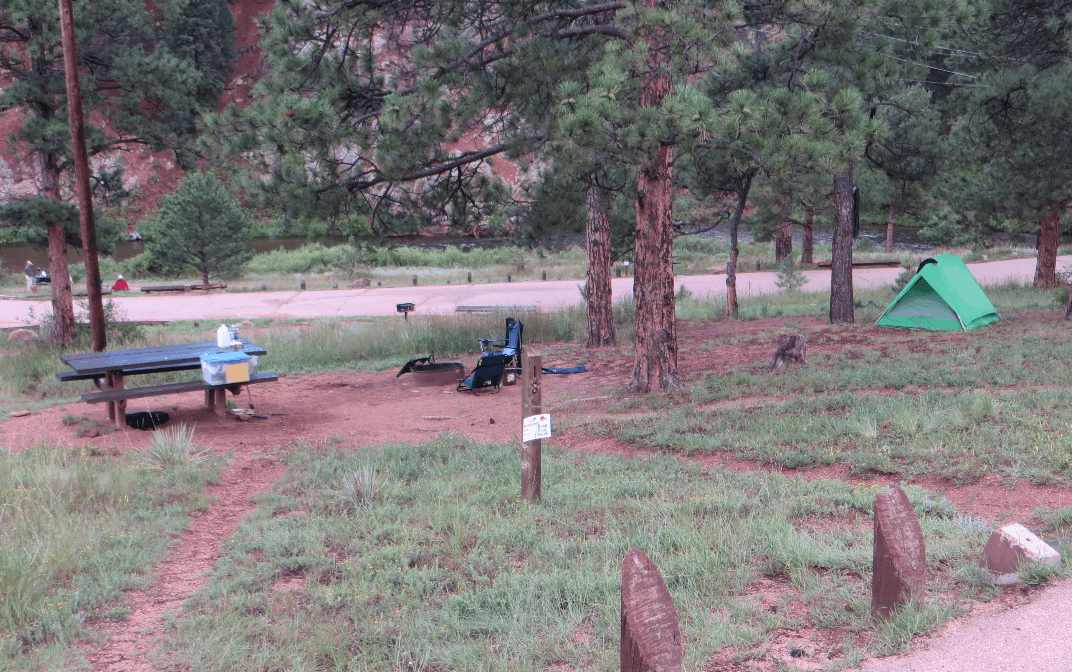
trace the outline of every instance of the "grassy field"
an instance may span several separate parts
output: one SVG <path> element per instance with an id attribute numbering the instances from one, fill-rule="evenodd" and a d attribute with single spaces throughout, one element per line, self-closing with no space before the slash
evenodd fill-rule
<path id="1" fill-rule="evenodd" d="M 94 638 L 96 622 L 126 619 L 127 613 L 121 591 L 149 586 L 152 580 L 151 566 L 165 556 L 172 535 L 182 531 L 189 522 L 189 511 L 208 508 L 205 485 L 218 477 L 223 461 L 214 459 L 176 468 L 157 469 L 138 455 L 101 455 L 54 446 L 43 446 L 17 453 L 0 448 L 0 597 L 0 668 L 13 671 L 78 669 L 83 657 L 70 646 L 77 638 Z"/>
<path id="2" fill-rule="evenodd" d="M 994 591 L 973 567 L 989 530 L 958 515 L 949 503 L 915 487 L 907 492 L 921 515 L 927 546 L 930 596 L 924 609 L 908 611 L 879 626 L 870 619 L 871 529 L 857 517 L 871 512 L 876 490 L 838 481 L 808 481 L 771 474 L 705 469 L 664 457 L 641 460 L 553 451 L 543 458 L 544 502 L 536 507 L 518 500 L 518 456 L 515 446 L 478 444 L 445 435 L 431 444 L 353 451 L 331 444 L 288 453 L 288 473 L 235 535 L 210 584 L 190 602 L 186 616 L 170 623 L 171 637 L 159 656 L 161 670 L 384 669 L 451 670 L 617 669 L 620 562 L 627 550 L 641 547 L 661 569 L 679 611 L 686 651 L 685 669 L 700 669 L 712 652 L 733 645 L 740 660 L 766 655 L 781 628 L 815 628 L 816 639 L 789 643 L 834 669 L 855 664 L 864 656 L 901 650 L 913 634 L 928 631 L 962 610 L 966 600 Z M 762 578 L 781 582 L 780 610 L 757 601 L 753 585 Z M 365 486 L 374 496 L 355 497 L 354 479 Z M 803 609 L 784 608 L 792 600 L 804 604 Z M 1068 573 L 1065 566 L 1040 579 Z"/>
<path id="3" fill-rule="evenodd" d="M 894 296 L 891 288 L 857 294 L 857 325 L 831 328 L 808 316 L 826 313 L 827 295 L 790 292 L 747 299 L 741 310 L 747 318 L 781 316 L 760 330 L 727 318 L 720 303 L 681 294 L 677 308 L 693 365 L 684 370 L 688 393 L 624 398 L 594 417 L 575 421 L 584 430 L 662 453 L 643 460 L 544 449 L 545 502 L 535 507 L 518 501 L 518 449 L 446 435 L 428 445 L 356 447 L 332 444 L 286 448 L 287 475 L 228 543 L 212 580 L 168 626 L 169 636 L 156 655 L 161 670 L 378 669 L 451 670 L 608 669 L 616 668 L 620 561 L 629 548 L 641 547 L 661 569 L 679 609 L 689 669 L 698 669 L 718 650 L 731 662 L 786 658 L 793 647 L 831 669 L 851 666 L 865 657 L 903 649 L 914 633 L 932 631 L 971 602 L 998 594 L 975 565 L 992 522 L 969 518 L 936 494 L 908 487 L 927 540 L 929 598 L 924 608 L 906 610 L 890 623 L 876 624 L 868 618 L 871 546 L 870 515 L 876 491 L 856 478 L 888 473 L 902 479 L 933 475 L 958 485 L 995 474 L 1006 482 L 1072 484 L 1072 426 L 1065 411 L 1072 399 L 1068 324 L 1059 320 L 1068 293 L 1009 286 L 987 291 L 1006 321 L 963 335 L 874 330 L 868 324 Z M 78 665 L 69 641 L 93 635 L 102 620 L 125 618 L 121 590 L 142 584 L 190 509 L 205 507 L 204 484 L 220 473 L 217 461 L 170 470 L 147 469 L 140 456 L 87 455 L 45 446 L 25 453 L 0 453 L 0 660 L 13 669 L 56 669 Z M 471 354 L 476 337 L 501 333 L 503 314 L 254 325 L 277 374 L 393 368 L 413 356 Z M 57 350 L 5 344 L 0 362 L 0 411 L 62 403 L 85 390 L 56 382 Z M 769 377 L 731 353 L 767 345 L 784 330 L 804 330 L 811 341 L 809 367 Z M 718 451 L 783 467 L 847 465 L 846 482 L 705 468 L 677 458 Z M 525 316 L 525 340 L 578 350 L 584 338 L 584 313 L 576 310 Z M 113 348 L 212 339 L 210 329 L 185 323 L 164 327 L 116 328 Z M 1033 525 L 1049 539 L 1072 537 L 1072 509 L 1038 509 Z M 627 297 L 614 307 L 622 348 L 591 356 L 630 360 L 633 309 Z M 1068 561 L 1054 569 L 1029 568 L 1022 578 L 1037 584 L 1072 573 Z M 89 420 L 71 415 L 63 422 L 79 426 Z M 774 587 L 777 604 L 760 597 Z"/>

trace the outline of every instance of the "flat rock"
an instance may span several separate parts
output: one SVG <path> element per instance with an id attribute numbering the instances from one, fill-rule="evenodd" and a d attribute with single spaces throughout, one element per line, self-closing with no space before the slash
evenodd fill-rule
<path id="1" fill-rule="evenodd" d="M 1001 585 L 1009 585 L 1017 582 L 1018 578 L 1016 574 L 1017 568 L 1022 562 L 1032 561 L 1047 565 L 1058 565 L 1061 561 L 1061 554 L 1054 549 L 1020 523 L 1012 523 L 994 531 L 984 548 L 981 565 L 989 570 L 996 584 Z"/>
<path id="2" fill-rule="evenodd" d="M 879 619 L 888 619 L 896 608 L 910 601 L 921 603 L 925 595 L 926 557 L 923 534 L 917 515 L 903 490 L 897 485 L 893 485 L 888 492 L 875 495 L 875 510 L 872 595 L 872 617 Z"/>
<path id="3" fill-rule="evenodd" d="M 24 417 L 29 416 L 33 413 L 29 410 L 19 410 L 10 413 L 10 417 Z"/>

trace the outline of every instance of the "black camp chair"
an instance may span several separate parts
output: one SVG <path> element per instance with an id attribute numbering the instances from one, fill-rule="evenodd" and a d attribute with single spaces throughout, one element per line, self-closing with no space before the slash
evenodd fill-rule
<path id="1" fill-rule="evenodd" d="M 486 354 L 482 356 L 473 372 L 466 378 L 460 380 L 456 391 L 470 391 L 475 393 L 478 391 L 492 389 L 496 392 L 500 390 L 505 369 L 509 356 L 501 354 Z"/>
<path id="2" fill-rule="evenodd" d="M 479 339 L 482 356 L 501 354 L 507 356 L 506 365 L 509 369 L 516 372 L 520 372 L 520 357 L 522 346 L 523 324 L 509 316 L 506 320 L 506 337 L 501 339 L 489 339 L 483 338 Z"/>

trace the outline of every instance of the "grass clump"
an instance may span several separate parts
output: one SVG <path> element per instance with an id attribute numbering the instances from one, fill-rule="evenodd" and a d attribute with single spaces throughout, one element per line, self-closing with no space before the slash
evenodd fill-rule
<path id="1" fill-rule="evenodd" d="M 520 500 L 516 449 L 446 437 L 421 446 L 386 446 L 375 456 L 332 448 L 302 449 L 288 455 L 288 474 L 239 529 L 206 588 L 192 598 L 184 618 L 173 622 L 161 656 L 166 669 L 313 669 L 329 661 L 334 669 L 431 669 L 538 670 L 553 664 L 576 669 L 617 669 L 621 561 L 628 549 L 641 548 L 659 567 L 678 608 L 686 647 L 686 669 L 701 669 L 712 652 L 735 645 L 745 659 L 766 659 L 770 640 L 786 628 L 819 627 L 879 646 L 879 630 L 869 617 L 872 530 L 856 518 L 871 513 L 876 489 L 832 481 L 808 482 L 775 474 L 709 470 L 663 457 L 641 460 L 550 451 L 543 454 L 544 502 L 537 507 Z M 936 604 L 958 604 L 960 590 L 969 588 L 953 568 L 974 562 L 986 537 L 960 527 L 944 512 L 922 516 L 934 602 L 924 606 L 923 629 L 936 627 L 956 610 Z M 329 494 L 362 468 L 392 481 L 391 496 L 352 514 Z M 752 601 L 753 584 L 763 577 L 779 577 L 789 599 L 802 601 L 808 614 L 799 624 Z M 907 494 L 921 512 L 928 493 L 910 486 Z M 839 653 L 822 663 L 838 664 Z"/>
<path id="2" fill-rule="evenodd" d="M 163 472 L 140 469 L 134 458 L 96 459 L 84 452 L 42 446 L 19 453 L 0 449 L 0 597 L 0 668 L 10 670 L 75 669 L 77 652 L 67 646 L 73 641 L 92 636 L 95 616 L 107 613 L 119 618 L 124 609 L 122 590 L 145 587 L 152 581 L 151 566 L 166 554 L 170 536 L 188 525 L 190 510 L 206 508 L 205 484 L 219 474 L 219 464 L 206 464 Z"/>
<path id="3" fill-rule="evenodd" d="M 149 469 L 162 470 L 186 468 L 204 461 L 210 454 L 207 450 L 197 447 L 194 441 L 194 428 L 188 428 L 184 423 L 169 428 L 159 429 L 154 432 L 148 447 L 141 452 L 142 463 Z"/>
<path id="4" fill-rule="evenodd" d="M 365 463 L 353 471 L 342 476 L 338 495 L 347 509 L 354 510 L 370 506 L 378 500 L 382 500 L 391 484 L 391 480 L 370 463 Z"/>

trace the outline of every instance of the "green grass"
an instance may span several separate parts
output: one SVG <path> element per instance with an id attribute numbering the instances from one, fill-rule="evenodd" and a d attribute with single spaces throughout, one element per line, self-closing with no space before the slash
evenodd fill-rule
<path id="1" fill-rule="evenodd" d="M 80 655 L 69 647 L 78 638 L 92 638 L 100 620 L 121 616 L 125 608 L 122 590 L 147 587 L 152 581 L 151 566 L 165 555 L 171 535 L 188 525 L 190 510 L 207 508 L 205 484 L 218 476 L 221 464 L 215 460 L 197 467 L 156 472 L 141 469 L 132 457 L 97 459 L 84 452 L 43 446 L 17 453 L 0 449 L 0 596 L 0 668 L 11 670 L 73 669 Z"/>
<path id="2" fill-rule="evenodd" d="M 1072 428 L 1063 410 L 1072 402 L 1072 393 L 1057 388 L 1028 393 L 968 391 L 950 393 L 935 390 L 916 394 L 854 394 L 846 392 L 795 397 L 783 402 L 774 400 L 742 408 L 710 408 L 689 404 L 616 418 L 612 416 L 590 422 L 588 429 L 638 446 L 683 455 L 728 451 L 738 457 L 796 469 L 828 464 L 848 464 L 851 474 L 883 473 L 911 477 L 933 474 L 957 483 L 974 482 L 988 473 L 1040 483 L 1068 483 L 1072 476 Z"/>
<path id="3" fill-rule="evenodd" d="M 445 437 L 422 446 L 390 446 L 348 453 L 333 446 L 290 453 L 288 474 L 237 531 L 209 584 L 190 601 L 185 616 L 170 623 L 171 635 L 158 658 L 162 670 L 403 669 L 412 660 L 417 670 L 541 670 L 553 665 L 590 670 L 617 670 L 620 564 L 628 549 L 641 548 L 660 569 L 679 611 L 686 651 L 685 669 L 697 669 L 717 650 L 734 645 L 744 659 L 763 657 L 770 637 L 806 624 L 774 614 L 747 597 L 748 587 L 763 576 L 785 582 L 788 596 L 805 603 L 810 625 L 867 642 L 865 653 L 903 650 L 909 633 L 931 631 L 957 612 L 974 589 L 959 570 L 973 565 L 987 533 L 957 524 L 952 507 L 914 486 L 906 490 L 921 516 L 927 546 L 930 598 L 924 608 L 884 626 L 870 620 L 871 529 L 855 518 L 872 510 L 876 489 L 844 483 L 706 469 L 661 457 L 643 460 L 546 451 L 543 464 L 543 503 L 535 507 L 519 500 L 518 454 L 511 445 L 480 445 L 461 438 Z M 347 478 L 369 463 L 391 483 L 381 497 L 356 508 L 346 503 Z M 833 657 L 860 656 L 849 647 Z"/>

